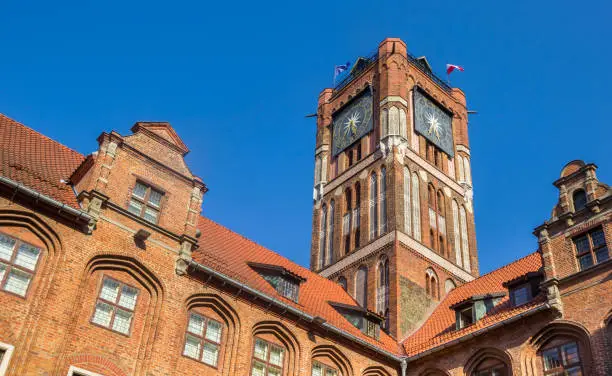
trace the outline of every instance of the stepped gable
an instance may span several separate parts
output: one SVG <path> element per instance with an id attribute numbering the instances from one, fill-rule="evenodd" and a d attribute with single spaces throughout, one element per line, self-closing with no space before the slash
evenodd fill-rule
<path id="1" fill-rule="evenodd" d="M 65 183 L 73 172 L 85 159 L 83 155 L 63 145 L 0 113 L 0 174 L 25 186 L 75 208 L 80 208 L 71 187 Z"/>
<path id="2" fill-rule="evenodd" d="M 502 283 L 513 280 L 528 273 L 539 271 L 542 267 L 541 256 L 537 251 L 527 256 L 482 276 L 451 291 L 432 313 L 431 315 L 418 330 L 406 338 L 402 343 L 408 356 L 413 356 L 473 333 L 530 310 L 545 303 L 545 297 L 541 294 L 528 303 L 517 307 L 511 306 L 508 294 L 485 317 L 473 324 L 459 330 L 455 329 L 456 318 L 454 310 L 450 307 L 471 297 L 477 295 L 507 291 Z"/>

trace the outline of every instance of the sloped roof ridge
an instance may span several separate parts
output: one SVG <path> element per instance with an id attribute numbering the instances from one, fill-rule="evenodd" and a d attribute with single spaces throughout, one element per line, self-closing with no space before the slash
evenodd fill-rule
<path id="1" fill-rule="evenodd" d="M 537 250 L 509 263 L 491 271 L 482 275 L 475 279 L 457 287 L 447 294 L 442 301 L 439 302 L 439 303 L 426 320 L 423 320 L 422 324 L 417 328 L 398 342 L 401 344 L 403 344 L 408 341 L 411 337 L 419 332 L 430 321 L 435 319 L 433 313 L 438 309 L 448 306 L 447 300 L 452 299 L 458 292 L 468 288 L 472 285 L 481 282 L 488 277 L 495 273 L 500 273 L 521 262 L 528 258 L 532 257 L 540 252 Z"/>
<path id="2" fill-rule="evenodd" d="M 82 157 L 86 156 L 79 152 L 74 149 L 69 147 L 58 141 L 49 137 L 44 134 L 21 122 L 13 119 L 3 113 L 0 113 L 0 117 L 2 117 L 6 120 L 29 130 L 39 136 L 57 145 Z"/>
<path id="3" fill-rule="evenodd" d="M 328 280 L 327 278 L 323 277 L 309 269 L 292 260 L 273 250 L 262 245 L 240 233 L 233 230 L 224 225 L 209 218 L 204 216 L 200 216 L 200 218 L 205 220 L 225 231 L 233 235 L 238 236 L 243 239 L 268 252 L 272 253 L 281 258 L 287 261 L 301 270 L 309 274 L 315 275 L 322 279 Z"/>

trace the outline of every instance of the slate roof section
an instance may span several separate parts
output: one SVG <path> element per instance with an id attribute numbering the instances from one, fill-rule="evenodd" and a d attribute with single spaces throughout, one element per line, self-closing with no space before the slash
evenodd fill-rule
<path id="1" fill-rule="evenodd" d="M 482 276 L 451 291 L 442 301 L 420 328 L 402 342 L 404 348 L 408 356 L 413 356 L 485 328 L 530 310 L 545 303 L 545 297 L 541 294 L 537 296 L 529 303 L 516 307 L 512 306 L 508 294 L 485 316 L 473 324 L 459 330 L 455 329 L 456 318 L 455 312 L 451 307 L 476 295 L 484 295 L 504 291 L 504 282 L 512 280 L 531 272 L 541 271 L 542 265 L 541 257 L 537 251 L 527 256 Z"/>
<path id="2" fill-rule="evenodd" d="M 202 234 L 200 238 L 200 248 L 194 252 L 193 257 L 195 261 L 218 271 L 247 285 L 311 315 L 323 317 L 328 323 L 386 351 L 399 355 L 403 353 L 396 340 L 381 331 L 379 340 L 367 336 L 351 324 L 329 304 L 329 301 L 354 306 L 358 305 L 356 301 L 342 289 L 340 285 L 317 274 L 242 236 L 207 218 L 201 217 L 198 227 Z M 254 270 L 250 267 L 248 263 L 259 263 L 280 266 L 293 273 L 306 279 L 300 284 L 299 295 L 297 303 L 282 296 Z"/>
<path id="3" fill-rule="evenodd" d="M 72 173 L 84 160 L 84 156 L 77 152 L 0 113 L 0 175 L 15 181 L 76 209 L 80 208 L 71 187 L 61 181 L 68 179 Z"/>

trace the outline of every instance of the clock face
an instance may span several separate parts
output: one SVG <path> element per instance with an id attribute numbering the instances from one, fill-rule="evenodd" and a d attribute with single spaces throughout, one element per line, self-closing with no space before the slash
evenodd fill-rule
<path id="1" fill-rule="evenodd" d="M 372 108 L 372 94 L 370 89 L 368 88 L 344 107 L 333 115 L 332 154 L 334 157 L 373 129 Z"/>
<path id="2" fill-rule="evenodd" d="M 414 90 L 414 116 L 415 130 L 451 157 L 454 155 L 452 125 L 452 116 L 440 106 L 435 103 L 418 90 Z"/>

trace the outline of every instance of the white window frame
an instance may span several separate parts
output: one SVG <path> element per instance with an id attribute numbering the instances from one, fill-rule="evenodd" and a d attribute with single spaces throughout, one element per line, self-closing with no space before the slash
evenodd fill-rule
<path id="1" fill-rule="evenodd" d="M 0 342 L 0 350 L 3 350 L 5 353 L 0 364 L 0 376 L 1 376 L 5 375 L 11 358 L 14 351 L 14 346 L 6 343 Z"/>
<path id="2" fill-rule="evenodd" d="M 74 366 L 70 366 L 67 376 L 78 376 L 78 374 L 81 374 L 87 376 L 105 376 L 100 374 L 85 370 Z"/>

